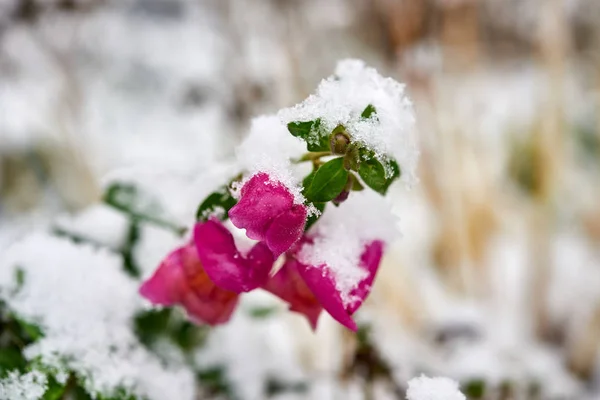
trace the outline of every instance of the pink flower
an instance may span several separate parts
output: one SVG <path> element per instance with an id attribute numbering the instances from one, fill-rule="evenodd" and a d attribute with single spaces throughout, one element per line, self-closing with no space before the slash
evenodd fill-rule
<path id="1" fill-rule="evenodd" d="M 209 278 L 219 287 L 236 293 L 247 292 L 256 288 L 266 283 L 273 265 L 274 258 L 272 253 L 264 242 L 259 242 L 244 256 L 237 249 L 231 232 L 217 219 L 212 219 L 204 223 L 197 223 L 194 229 L 194 240 L 199 258 Z"/>
<path id="2" fill-rule="evenodd" d="M 255 240 L 264 241 L 273 254 L 275 258 L 290 248 L 302 236 L 307 216 L 307 208 L 303 205 L 294 204 L 293 194 L 282 183 L 272 180 L 267 173 L 258 173 L 251 177 L 241 189 L 241 197 L 238 203 L 229 211 L 228 215 L 234 225 L 241 229 L 246 229 L 246 235 L 250 238 Z"/>
<path id="3" fill-rule="evenodd" d="M 212 325 L 222 324 L 229 320 L 238 302 L 238 294 L 217 287 L 209 278 L 198 257 L 196 249 L 192 242 L 171 252 L 162 262 L 152 277 L 145 281 L 140 288 L 140 294 L 155 304 L 165 306 L 182 305 L 191 319 L 201 323 Z"/>
<path id="4" fill-rule="evenodd" d="M 367 276 L 349 293 L 350 303 L 345 304 L 339 291 L 336 287 L 334 276 L 327 265 L 312 266 L 303 264 L 297 260 L 295 252 L 288 253 L 288 259 L 282 268 L 264 288 L 291 304 L 289 309 L 305 314 L 315 329 L 321 306 L 325 309 L 334 319 L 351 330 L 356 331 L 357 327 L 352 316 L 361 305 L 369 294 L 383 254 L 384 245 L 383 241 L 375 240 L 366 245 L 360 260 L 360 267 L 367 271 Z M 300 277 L 303 282 L 298 282 Z"/>
<path id="5" fill-rule="evenodd" d="M 288 258 L 282 267 L 262 288 L 268 291 L 279 297 L 290 304 L 289 309 L 302 314 L 306 316 L 313 330 L 316 329 L 318 319 L 323 308 L 319 302 L 303 280 L 298 271 L 299 262 L 294 258 Z"/>

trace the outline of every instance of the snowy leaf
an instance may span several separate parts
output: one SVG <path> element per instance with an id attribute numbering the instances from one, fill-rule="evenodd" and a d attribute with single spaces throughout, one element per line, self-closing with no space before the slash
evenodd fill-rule
<path id="1" fill-rule="evenodd" d="M 371 104 L 369 104 L 361 114 L 361 117 L 365 119 L 367 119 L 371 118 L 371 116 L 375 114 L 376 116 L 376 111 L 375 107 Z"/>
<path id="2" fill-rule="evenodd" d="M 316 212 L 308 217 L 305 226 L 305 231 L 308 231 L 313 224 L 317 222 L 318 219 L 322 216 L 325 209 L 327 203 L 323 202 L 319 203 L 320 202 L 317 202 L 313 203 L 314 207 L 319 211 L 318 215 Z"/>
<path id="3" fill-rule="evenodd" d="M 321 131 L 322 127 L 320 118 L 315 120 L 303 122 L 290 122 L 287 126 L 290 133 L 294 136 L 303 139 L 307 144 L 307 150 L 312 152 L 325 151 L 329 151 L 329 143 L 328 136 Z"/>
<path id="4" fill-rule="evenodd" d="M 209 195 L 199 206 L 196 215 L 197 220 L 204 222 L 208 220 L 211 216 L 215 216 L 222 220 L 226 220 L 228 217 L 227 212 L 237 203 L 235 198 L 231 194 L 227 186 L 223 186 L 223 187 Z"/>

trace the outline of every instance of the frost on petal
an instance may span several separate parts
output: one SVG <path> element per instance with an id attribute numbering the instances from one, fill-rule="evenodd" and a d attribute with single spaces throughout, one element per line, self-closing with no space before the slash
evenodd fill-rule
<path id="1" fill-rule="evenodd" d="M 228 215 L 232 223 L 237 227 L 241 229 L 246 229 L 246 233 L 249 238 L 256 240 L 265 240 L 267 233 L 267 229 L 276 217 L 292 208 L 294 200 L 292 193 L 281 184 L 271 180 L 268 174 L 264 173 L 258 173 L 248 180 L 242 188 L 239 202 L 229 211 Z"/>
<path id="2" fill-rule="evenodd" d="M 308 266 L 301 263 L 297 262 L 297 268 L 300 275 L 303 279 L 308 287 L 325 310 L 336 320 L 341 324 L 353 331 L 357 330 L 356 324 L 346 310 L 339 292 L 336 288 L 335 282 L 329 270 L 326 265 L 318 266 Z"/>
<path id="3" fill-rule="evenodd" d="M 338 206 L 328 209 L 309 231 L 311 241 L 305 241 L 297 255 L 298 260 L 305 265 L 326 265 L 333 279 L 346 307 L 352 306 L 355 301 L 357 295 L 355 291 L 369 276 L 368 268 L 362 267 L 365 249 L 365 245 L 377 241 L 388 243 L 392 242 L 397 236 L 397 218 L 391 211 L 390 205 L 386 199 L 372 191 L 366 191 L 359 192 L 353 192 L 349 199 Z"/>
<path id="4" fill-rule="evenodd" d="M 337 287 L 334 276 L 327 265 L 310 266 L 297 262 L 295 263 L 299 273 L 305 281 L 307 286 L 314 294 L 316 298 L 327 312 L 335 319 L 343 325 L 354 331 L 357 329 L 356 324 L 351 317 L 362 304 L 370 292 L 372 284 L 375 278 L 383 254 L 384 244 L 382 241 L 374 241 L 366 246 L 361 256 L 359 267 L 365 272 L 364 277 L 350 293 L 350 302 L 346 303 L 343 299 L 342 295 Z"/>
<path id="5" fill-rule="evenodd" d="M 214 283 L 223 289 L 238 293 L 250 291 L 264 284 L 267 280 L 274 261 L 272 253 L 262 241 L 255 245 L 245 257 L 238 251 L 232 234 L 218 220 L 212 219 L 204 223 L 196 224 L 194 231 L 194 240 L 199 258 L 207 274 Z"/>
<path id="6" fill-rule="evenodd" d="M 198 257 L 194 244 L 191 243 L 172 252 L 161 264 L 153 276 L 141 286 L 140 293 L 153 303 L 166 306 L 178 304 L 184 307 L 189 317 L 197 322 L 213 325 L 224 323 L 229 320 L 238 302 L 238 297 L 236 293 L 219 288 L 208 277 Z"/>
<path id="7" fill-rule="evenodd" d="M 291 311 L 297 312 L 305 315 L 313 329 L 316 329 L 319 316 L 322 310 L 321 305 L 298 272 L 298 261 L 290 257 L 282 267 L 266 284 L 263 288 L 287 302 Z"/>
<path id="8" fill-rule="evenodd" d="M 351 302 L 347 307 L 348 312 L 352 315 L 362 304 L 370 292 L 374 280 L 382 258 L 384 249 L 384 243 L 378 240 L 372 242 L 366 246 L 361 258 L 360 267 L 367 271 L 367 275 L 350 294 Z"/>
<path id="9" fill-rule="evenodd" d="M 272 251 L 275 258 L 287 250 L 300 239 L 303 233 L 307 217 L 307 208 L 303 205 L 295 205 L 289 210 L 276 217 L 271 224 L 268 229 L 266 237 L 266 241 L 269 248 Z"/>

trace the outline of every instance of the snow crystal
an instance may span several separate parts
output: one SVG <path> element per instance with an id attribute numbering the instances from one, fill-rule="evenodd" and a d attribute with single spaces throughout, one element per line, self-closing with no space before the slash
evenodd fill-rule
<path id="1" fill-rule="evenodd" d="M 0 400 L 37 400 L 41 398 L 47 389 L 47 379 L 45 375 L 38 371 L 32 371 L 22 375 L 16 372 L 10 372 L 6 378 L 0 380 Z"/>
<path id="2" fill-rule="evenodd" d="M 326 264 L 333 274 L 335 282 L 345 304 L 350 304 L 354 300 L 349 294 L 367 274 L 365 270 L 359 267 L 360 256 L 364 250 L 364 246 L 375 240 L 381 240 L 388 244 L 398 235 L 397 224 L 397 218 L 391 211 L 391 207 L 387 200 L 369 189 L 361 192 L 353 192 L 348 199 L 338 207 L 329 206 L 308 234 L 315 239 L 312 244 L 305 244 L 300 251 L 299 260 L 304 264 L 316 266 Z"/>
<path id="3" fill-rule="evenodd" d="M 413 378 L 408 382 L 409 386 L 407 393 L 407 400 L 466 400 L 465 396 L 459 391 L 458 383 L 448 378 L 441 377 L 431 378 L 422 375 L 419 377 Z"/>
<path id="4" fill-rule="evenodd" d="M 293 173 L 291 159 L 297 158 L 305 152 L 305 144 L 301 139 L 291 136 L 286 127 L 276 116 L 262 116 L 253 119 L 249 134 L 237 149 L 237 154 L 240 165 L 252 175 L 259 172 L 266 172 L 275 180 L 280 182 L 292 192 L 296 204 L 301 204 L 305 201 L 301 191 L 300 181 Z"/>
<path id="5" fill-rule="evenodd" d="M 402 169 L 402 179 L 409 184 L 416 180 L 415 172 L 418 154 L 414 132 L 414 114 L 411 101 L 405 95 L 403 85 L 390 78 L 383 78 L 375 69 L 368 67 L 361 60 L 344 60 L 339 62 L 334 75 L 322 81 L 318 87 L 316 94 L 310 96 L 303 102 L 293 107 L 281 110 L 278 115 L 285 124 L 296 121 L 310 121 L 320 118 L 325 129 L 331 131 L 339 124 L 344 125 L 354 141 L 362 143 L 375 151 L 377 158 L 384 160 L 388 157 L 394 157 Z M 374 106 L 377 116 L 366 119 L 360 116 L 369 104 Z"/>
<path id="6" fill-rule="evenodd" d="M 167 398 L 194 399 L 194 377 L 190 370 L 163 365 L 157 356 L 147 351 L 139 342 L 132 329 L 132 318 L 141 308 L 141 300 L 137 293 L 138 283 L 126 275 L 122 270 L 121 260 L 115 253 L 86 246 L 76 245 L 69 241 L 45 234 L 34 234 L 10 247 L 0 260 L 0 297 L 12 311 L 27 321 L 38 323 L 44 331 L 44 337 L 25 348 L 25 356 L 30 359 L 40 357 L 43 363 L 59 370 L 74 370 L 84 378 L 86 388 L 91 392 L 109 393 L 119 387 L 123 387 L 149 399 L 161 400 Z M 15 277 L 18 268 L 24 272 L 24 283 L 18 287 Z"/>

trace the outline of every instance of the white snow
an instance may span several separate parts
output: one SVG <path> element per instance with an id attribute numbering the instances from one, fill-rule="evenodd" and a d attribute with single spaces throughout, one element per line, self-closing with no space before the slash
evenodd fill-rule
<path id="1" fill-rule="evenodd" d="M 338 207 L 328 205 L 323 215 L 311 229 L 309 233 L 314 239 L 313 244 L 305 244 L 300 251 L 299 260 L 304 264 L 316 266 L 326 264 L 333 274 L 336 285 L 345 304 L 350 304 L 354 299 L 350 296 L 351 292 L 366 275 L 366 271 L 359 266 L 360 256 L 364 250 L 364 246 L 375 240 L 381 240 L 388 245 L 399 233 L 397 228 L 398 219 L 391 211 L 391 205 L 385 198 L 369 190 L 358 192 L 352 192 L 349 198 Z"/>
<path id="2" fill-rule="evenodd" d="M 141 300 L 137 292 L 139 284 L 123 273 L 120 258 L 115 254 L 88 246 L 80 245 L 45 234 L 39 233 L 32 235 L 10 247 L 0 260 L 0 297 L 12 311 L 25 320 L 39 324 L 43 330 L 45 336 L 25 349 L 25 355 L 29 360 L 40 356 L 43 363 L 63 371 L 67 369 L 76 371 L 85 378 L 86 389 L 92 392 L 109 393 L 120 386 L 128 389 L 151 400 L 161 400 L 167 398 L 194 399 L 194 375 L 187 367 L 163 365 L 157 356 L 142 347 L 132 329 L 132 316 L 140 310 Z M 14 279 L 18 267 L 24 272 L 24 284 L 19 289 Z"/>
<path id="3" fill-rule="evenodd" d="M 39 400 L 47 388 L 47 379 L 45 375 L 38 371 L 33 371 L 25 374 L 20 374 L 17 372 L 10 372 L 6 378 L 0 380 L 0 400 Z"/>
<path id="4" fill-rule="evenodd" d="M 408 382 L 409 386 L 407 393 L 407 400 L 466 400 L 465 396 L 459 391 L 458 383 L 448 378 L 441 377 L 431 378 L 422 375 L 419 377 L 413 378 Z"/>
<path id="5" fill-rule="evenodd" d="M 298 158 L 306 151 L 304 142 L 300 139 L 292 136 L 288 131 L 286 126 L 275 116 L 262 116 L 252 120 L 251 128 L 248 136 L 237 149 L 238 162 L 251 175 L 260 172 L 266 172 L 272 179 L 285 185 L 293 194 L 296 204 L 302 204 L 305 200 L 301 192 L 300 178 L 293 174 L 291 159 Z"/>
<path id="6" fill-rule="evenodd" d="M 416 179 L 415 173 L 418 156 L 414 126 L 415 119 L 411 102 L 405 94 L 403 85 L 392 79 L 383 77 L 374 69 L 366 66 L 363 61 L 350 59 L 339 62 L 334 75 L 320 82 L 315 95 L 310 96 L 300 104 L 280 111 L 279 116 L 285 124 L 296 121 L 310 121 L 320 118 L 325 129 L 330 132 L 339 124 L 344 125 L 353 140 L 363 144 L 375 151 L 377 158 L 385 161 L 387 157 L 393 157 L 400 165 L 403 180 L 408 183 L 413 183 Z M 369 104 L 376 108 L 376 116 L 368 119 L 361 118 L 361 114 Z"/>

